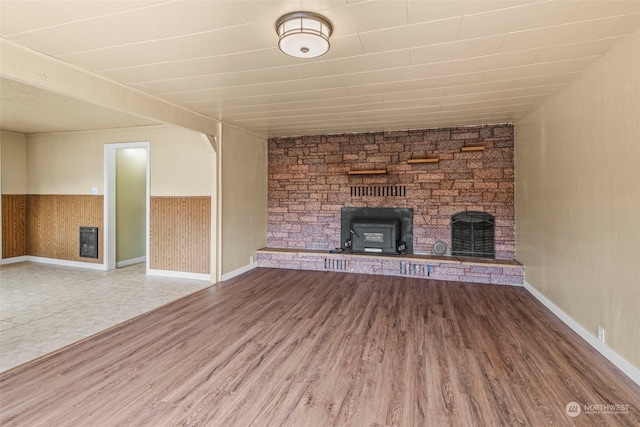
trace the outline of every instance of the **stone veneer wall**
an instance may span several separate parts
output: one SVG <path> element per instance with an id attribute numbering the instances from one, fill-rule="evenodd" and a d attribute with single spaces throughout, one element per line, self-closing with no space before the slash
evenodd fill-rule
<path id="1" fill-rule="evenodd" d="M 404 131 L 398 132 L 271 138 L 268 142 L 268 230 L 267 243 L 270 248 L 323 249 L 340 247 L 340 209 L 345 206 L 360 207 L 410 207 L 414 209 L 414 254 L 430 254 L 433 243 L 437 240 L 445 241 L 450 254 L 450 216 L 460 211 L 473 210 L 487 212 L 496 217 L 496 259 L 514 259 L 515 248 L 513 126 L 508 124 L 469 127 Z M 403 196 L 381 195 L 358 195 L 361 188 L 373 186 L 403 186 L 405 191 Z M 388 173 L 383 175 L 348 175 L 349 170 L 386 169 Z M 440 157 L 439 163 L 408 164 L 407 159 L 427 157 Z M 464 145 L 485 145 L 485 151 L 460 152 Z"/>

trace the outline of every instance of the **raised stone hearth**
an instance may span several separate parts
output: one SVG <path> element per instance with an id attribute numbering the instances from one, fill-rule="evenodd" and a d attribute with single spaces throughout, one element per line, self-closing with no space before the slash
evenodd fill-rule
<path id="1" fill-rule="evenodd" d="M 326 251 L 265 248 L 257 251 L 257 262 L 259 267 L 265 267 L 320 271 L 329 271 L 423 278 L 438 280 L 456 281 L 478 283 L 522 286 L 524 278 L 524 267 L 515 260 L 492 260 L 488 259 L 441 256 L 426 256 L 416 255 L 394 256 L 383 256 L 352 254 L 334 254 Z"/>

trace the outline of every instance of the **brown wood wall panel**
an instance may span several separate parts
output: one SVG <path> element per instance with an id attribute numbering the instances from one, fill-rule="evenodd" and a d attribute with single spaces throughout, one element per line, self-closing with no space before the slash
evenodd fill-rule
<path id="1" fill-rule="evenodd" d="M 65 260 L 95 263 L 103 263 L 103 244 L 104 240 L 103 231 L 103 196 L 87 195 L 27 195 L 27 255 Z M 80 226 L 99 227 L 99 245 L 98 258 L 80 258 L 79 253 L 79 230 Z"/>
<path id="2" fill-rule="evenodd" d="M 210 243 L 211 197 L 151 197 L 150 226 L 150 268 L 154 269 L 200 273 L 206 274 L 210 273 Z"/>
<path id="3" fill-rule="evenodd" d="M 27 255 L 27 247 L 26 240 L 27 236 L 26 219 L 26 195 L 2 195 L 2 258 L 12 258 Z"/>

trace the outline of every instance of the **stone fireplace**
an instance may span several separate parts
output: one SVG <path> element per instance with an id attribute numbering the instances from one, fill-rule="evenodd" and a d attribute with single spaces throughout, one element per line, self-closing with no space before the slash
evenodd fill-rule
<path id="1" fill-rule="evenodd" d="M 258 266 L 265 267 L 360 273 L 482 283 L 523 285 L 523 266 L 514 260 L 515 240 L 513 150 L 513 126 L 508 124 L 379 133 L 270 138 L 268 150 L 268 247 L 257 251 Z M 400 219 L 380 214 L 389 208 L 411 211 L 411 239 L 402 233 L 410 229 Z M 452 232 L 452 218 L 457 230 Z"/>
<path id="2" fill-rule="evenodd" d="M 515 248 L 513 149 L 513 126 L 508 124 L 404 131 L 398 132 L 270 138 L 268 142 L 268 247 L 325 251 L 343 246 L 346 239 L 342 232 L 341 212 L 342 208 L 405 208 L 413 210 L 413 229 L 412 254 L 433 255 L 433 243 L 442 242 L 447 246 L 446 256 L 452 256 L 451 216 L 458 213 L 473 211 L 484 212 L 494 217 L 494 258 L 500 260 L 513 260 Z M 350 175 L 353 170 L 379 170 L 383 173 L 372 175 Z M 433 162 L 415 163 L 415 159 L 433 158 Z M 468 146 L 482 147 L 482 151 L 465 151 Z"/>

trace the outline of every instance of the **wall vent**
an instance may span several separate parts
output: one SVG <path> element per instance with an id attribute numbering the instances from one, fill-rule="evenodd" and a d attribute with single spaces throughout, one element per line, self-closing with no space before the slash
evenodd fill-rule
<path id="1" fill-rule="evenodd" d="M 347 271 L 348 263 L 347 259 L 343 259 L 325 258 L 324 261 L 324 270 L 339 271 Z"/>
<path id="2" fill-rule="evenodd" d="M 350 189 L 351 197 L 406 197 L 406 186 L 351 186 Z"/>
<path id="3" fill-rule="evenodd" d="M 399 269 L 400 274 L 404 276 L 419 277 L 429 277 L 432 269 L 428 265 L 415 263 L 411 262 L 405 262 L 401 261 L 399 264 L 400 270 Z"/>
<path id="4" fill-rule="evenodd" d="M 85 227 L 81 226 L 79 229 L 79 256 L 87 258 L 98 258 L 98 227 Z"/>

